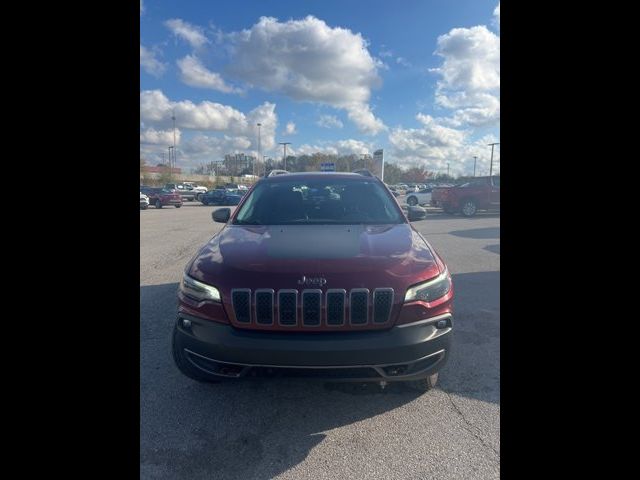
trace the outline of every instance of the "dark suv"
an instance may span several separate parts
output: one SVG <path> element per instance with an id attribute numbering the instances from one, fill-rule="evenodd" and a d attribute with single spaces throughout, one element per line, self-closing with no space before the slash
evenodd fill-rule
<path id="1" fill-rule="evenodd" d="M 251 376 L 298 376 L 337 380 L 386 382 L 405 381 L 423 391 L 432 387 L 449 354 L 452 333 L 453 282 L 444 262 L 424 238 L 410 224 L 387 187 L 375 177 L 346 173 L 298 173 L 264 178 L 257 182 L 232 214 L 228 207 L 213 211 L 213 220 L 227 224 L 187 264 L 178 292 L 178 316 L 173 335 L 173 355 L 178 368 L 189 377 L 203 382 Z"/>

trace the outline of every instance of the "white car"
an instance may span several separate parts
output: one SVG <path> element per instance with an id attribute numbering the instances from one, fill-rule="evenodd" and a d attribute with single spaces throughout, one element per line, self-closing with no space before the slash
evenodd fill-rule
<path id="1" fill-rule="evenodd" d="M 285 174 L 288 174 L 289 172 L 285 170 L 277 170 L 277 169 L 271 171 L 268 176 L 270 177 L 273 176 Z"/>
<path id="2" fill-rule="evenodd" d="M 426 188 L 417 192 L 407 193 L 406 203 L 411 206 L 420 205 L 430 204 L 431 200 L 432 192 L 432 188 Z"/>
<path id="3" fill-rule="evenodd" d="M 147 195 L 143 194 L 140 191 L 140 209 L 144 210 L 148 208 L 149 204 L 149 199 Z"/>

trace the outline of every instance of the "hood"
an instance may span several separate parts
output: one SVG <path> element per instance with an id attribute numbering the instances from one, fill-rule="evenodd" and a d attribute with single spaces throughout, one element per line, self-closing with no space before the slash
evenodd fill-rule
<path id="1" fill-rule="evenodd" d="M 439 267 L 429 246 L 409 224 L 371 226 L 367 225 L 338 225 L 252 226 L 228 225 L 199 251 L 189 268 L 189 274 L 193 277 L 220 289 L 223 297 L 228 297 L 232 288 L 251 288 L 296 289 L 309 288 L 298 283 L 304 277 L 320 277 L 326 280 L 322 290 L 338 288 L 346 289 L 391 287 L 403 295 L 408 286 L 438 275 Z"/>

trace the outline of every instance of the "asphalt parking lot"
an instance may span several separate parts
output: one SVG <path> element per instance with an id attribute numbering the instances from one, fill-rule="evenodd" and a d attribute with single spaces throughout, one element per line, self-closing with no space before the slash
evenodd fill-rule
<path id="1" fill-rule="evenodd" d="M 437 388 L 421 396 L 396 383 L 387 386 L 306 382 L 298 380 L 259 380 L 228 384 L 201 385 L 183 376 L 175 367 L 170 355 L 169 339 L 176 312 L 176 291 L 185 264 L 222 225 L 211 222 L 211 213 L 215 208 L 188 201 L 182 208 L 148 209 L 140 212 L 140 416 L 140 473 L 142 479 L 315 479 L 370 478 L 384 479 L 461 478 L 486 479 L 499 477 L 500 447 L 500 216 L 480 213 L 474 218 L 447 215 L 430 210 L 426 219 L 413 224 L 446 260 L 456 288 L 454 345 L 449 362 L 442 370 Z"/>

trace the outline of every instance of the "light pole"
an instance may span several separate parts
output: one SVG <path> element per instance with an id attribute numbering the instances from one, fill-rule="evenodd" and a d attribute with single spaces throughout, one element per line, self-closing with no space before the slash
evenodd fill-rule
<path id="1" fill-rule="evenodd" d="M 447 175 L 449 178 L 449 169 L 450 165 L 451 164 L 447 163 Z"/>
<path id="2" fill-rule="evenodd" d="M 169 169 L 170 174 L 172 170 L 172 156 L 171 154 L 174 147 L 170 146 L 168 146 L 169 160 Z"/>
<path id="3" fill-rule="evenodd" d="M 175 114 L 175 109 L 172 113 L 173 129 L 173 148 L 174 158 L 173 167 L 175 167 L 176 160 L 175 153 L 176 137 L 175 128 L 175 119 L 176 121 Z"/>
<path id="4" fill-rule="evenodd" d="M 490 143 L 492 144 L 487 144 L 492 147 L 491 152 L 490 171 L 490 178 L 492 175 L 492 167 L 493 159 L 494 147 L 495 145 L 499 145 L 501 143 Z"/>
<path id="5" fill-rule="evenodd" d="M 286 156 L 287 145 L 291 144 L 291 142 L 279 142 L 279 144 L 283 145 L 283 152 L 284 150 L 283 157 L 283 162 L 284 168 L 282 169 L 286 170 Z"/>
<path id="6" fill-rule="evenodd" d="M 262 157 L 261 152 L 261 123 L 257 123 L 258 129 L 258 158 L 260 158 Z M 254 166 L 254 172 L 253 170 L 254 178 L 256 173 L 255 166 L 254 164 Z"/>
<path id="7" fill-rule="evenodd" d="M 476 174 L 476 166 L 477 156 L 474 156 L 474 171 L 473 175 L 475 178 Z"/>

